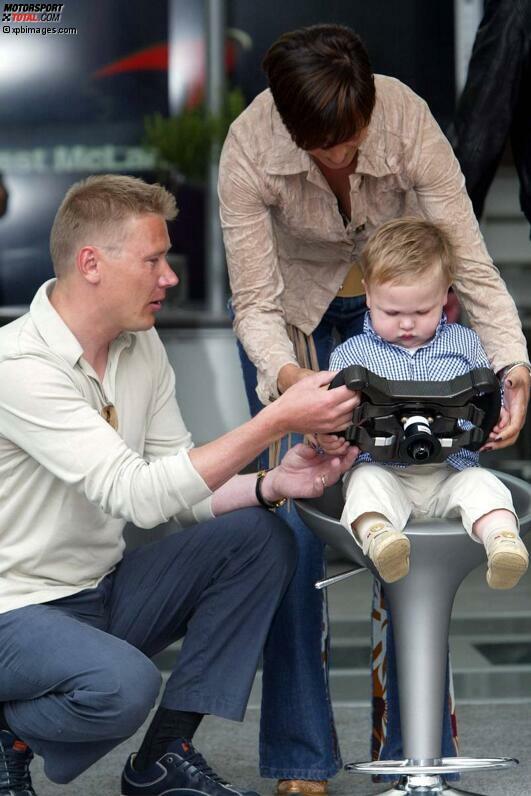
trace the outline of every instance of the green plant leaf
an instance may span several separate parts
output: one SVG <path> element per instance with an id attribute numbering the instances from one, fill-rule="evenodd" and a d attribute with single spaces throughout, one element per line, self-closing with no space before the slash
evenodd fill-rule
<path id="1" fill-rule="evenodd" d="M 245 102 L 241 89 L 233 89 L 226 94 L 221 113 L 217 115 L 209 114 L 204 105 L 185 109 L 176 116 L 166 117 L 158 113 L 144 118 L 145 143 L 157 153 L 158 167 L 164 169 L 171 168 L 179 172 L 184 178 L 197 181 L 205 179 L 213 143 L 221 145 L 225 138 L 231 123 L 244 110 Z"/>

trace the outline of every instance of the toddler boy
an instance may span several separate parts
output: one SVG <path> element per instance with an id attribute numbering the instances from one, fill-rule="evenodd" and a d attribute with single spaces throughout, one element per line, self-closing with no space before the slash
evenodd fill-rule
<path id="1" fill-rule="evenodd" d="M 451 244 L 443 229 L 428 221 L 414 218 L 404 218 L 386 223 L 372 236 L 363 253 L 361 263 L 369 311 L 365 318 L 363 333 L 349 339 L 333 351 L 329 368 L 336 371 L 358 363 L 381 376 L 396 380 L 448 380 L 478 367 L 491 367 L 476 332 L 459 324 L 448 324 L 443 309 L 453 277 L 455 259 Z M 506 589 L 515 586 L 528 567 L 528 553 L 519 536 L 518 522 L 509 490 L 495 475 L 479 466 L 479 453 L 462 449 L 448 457 L 444 463 L 406 466 L 400 463 L 375 463 L 368 453 L 362 453 L 345 480 L 345 505 L 341 521 L 372 561 L 385 582 L 397 581 L 408 573 L 410 544 L 403 530 L 410 517 L 460 517 L 466 530 L 472 538 L 484 544 L 488 560 L 487 581 L 491 588 Z M 349 444 L 334 435 L 318 435 L 319 444 L 329 453 L 343 453 Z M 507 423 L 507 412 L 503 408 L 495 433 Z"/>

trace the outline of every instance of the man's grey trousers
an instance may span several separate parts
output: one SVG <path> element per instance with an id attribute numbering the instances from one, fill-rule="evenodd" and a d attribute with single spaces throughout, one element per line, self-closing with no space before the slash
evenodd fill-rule
<path id="1" fill-rule="evenodd" d="M 289 528 L 273 514 L 259 507 L 235 511 L 128 552 L 115 570 L 95 588 L 52 602 L 29 606 L 0 614 L 0 699 L 10 729 L 44 759 L 45 774 L 56 783 L 69 782 L 123 740 L 132 735 L 145 720 L 158 695 L 162 678 L 150 658 L 184 635 L 182 648 L 161 700 L 166 708 L 216 715 L 237 721 L 243 718 L 252 683 L 272 618 L 292 575 L 296 554 Z"/>

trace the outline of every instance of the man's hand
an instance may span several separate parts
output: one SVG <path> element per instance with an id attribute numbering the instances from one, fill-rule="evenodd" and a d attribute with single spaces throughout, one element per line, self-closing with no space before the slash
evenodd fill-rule
<path id="1" fill-rule="evenodd" d="M 241 426 L 228 432 L 218 439 L 192 449 L 188 454 L 192 464 L 212 491 L 216 491 L 269 445 L 284 436 L 289 432 L 306 433 L 322 432 L 327 433 L 346 428 L 351 424 L 353 410 L 360 398 L 345 386 L 330 390 L 325 389 L 336 374 L 329 372 L 313 373 L 302 379 L 281 396 Z M 226 500 L 220 511 L 228 510 Z M 250 505 L 249 502 L 237 505 Z"/>
<path id="2" fill-rule="evenodd" d="M 308 433 L 328 433 L 345 429 L 351 424 L 353 410 L 359 403 L 359 394 L 351 391 L 344 385 L 330 390 L 321 388 L 327 387 L 336 374 L 330 371 L 321 371 L 302 378 L 265 409 L 277 429 L 283 435 L 289 432 Z"/>
<path id="3" fill-rule="evenodd" d="M 265 475 L 262 487 L 262 493 L 267 500 L 273 502 L 283 497 L 313 498 L 321 495 L 326 487 L 335 483 L 343 473 L 350 469 L 359 453 L 359 449 L 352 445 L 343 457 L 319 454 L 309 446 L 299 443 L 287 452 L 278 466 Z"/>
<path id="4" fill-rule="evenodd" d="M 498 422 L 490 434 L 487 442 L 481 450 L 494 450 L 510 446 L 515 443 L 525 422 L 527 407 L 529 402 L 531 378 L 529 371 L 526 367 L 522 366 L 512 370 L 504 382 L 504 405 Z"/>

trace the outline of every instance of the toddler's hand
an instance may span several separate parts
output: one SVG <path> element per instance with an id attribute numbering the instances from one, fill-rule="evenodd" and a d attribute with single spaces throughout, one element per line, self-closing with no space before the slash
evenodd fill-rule
<path id="1" fill-rule="evenodd" d="M 334 434 L 314 434 L 314 435 L 318 448 L 325 453 L 338 456 L 344 456 L 350 448 L 349 442 L 344 438 Z"/>

